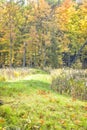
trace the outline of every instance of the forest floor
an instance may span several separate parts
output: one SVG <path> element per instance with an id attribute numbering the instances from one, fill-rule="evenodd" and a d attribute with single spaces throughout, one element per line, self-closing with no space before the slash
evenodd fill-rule
<path id="1" fill-rule="evenodd" d="M 4 82 L 0 82 L 0 99 L 4 100 L 3 101 L 3 105 L 0 106 L 0 130 L 87 130 L 87 102 L 83 102 L 78 100 L 72 100 L 72 98 L 66 96 L 60 95 L 57 93 L 52 91 L 50 87 L 51 83 L 51 79 L 49 74 L 45 73 L 36 73 L 38 74 L 33 74 L 20 79 L 21 80 L 8 81 Z"/>

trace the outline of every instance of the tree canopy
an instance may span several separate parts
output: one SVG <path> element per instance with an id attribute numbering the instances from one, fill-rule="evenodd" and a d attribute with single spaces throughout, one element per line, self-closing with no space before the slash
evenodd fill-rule
<path id="1" fill-rule="evenodd" d="M 57 67 L 68 66 L 70 61 L 72 61 L 74 56 L 78 53 L 78 51 L 87 39 L 87 2 L 85 1 L 81 3 L 83 4 L 77 4 L 82 2 L 78 1 L 66 0 L 62 1 L 54 0 L 53 1 L 49 0 L 30 0 L 26 0 L 19 1 L 21 0 L 2 0 L 0 3 L 0 65 L 1 67 L 6 66 L 14 67 L 18 66 L 43 67 L 41 68 L 48 66 L 55 68 Z M 79 62 L 84 66 L 85 63 L 87 59 L 87 48 L 85 45 L 85 47 L 81 53 L 81 57 Z"/>

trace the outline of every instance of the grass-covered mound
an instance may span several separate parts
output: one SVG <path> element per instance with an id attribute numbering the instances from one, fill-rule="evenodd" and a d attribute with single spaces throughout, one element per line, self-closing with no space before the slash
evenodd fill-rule
<path id="1" fill-rule="evenodd" d="M 62 96 L 57 93 L 52 91 L 50 87 L 51 85 L 51 79 L 49 74 L 44 73 L 40 71 L 39 73 L 37 72 L 38 73 L 31 74 L 17 81 L 17 80 L 12 81 L 0 82 L 0 97 L 3 101 L 4 105 L 1 105 L 0 108 L 0 130 L 17 130 L 15 129 L 22 130 L 87 130 L 87 102 L 82 102 L 78 100 L 74 100 L 71 98 Z"/>

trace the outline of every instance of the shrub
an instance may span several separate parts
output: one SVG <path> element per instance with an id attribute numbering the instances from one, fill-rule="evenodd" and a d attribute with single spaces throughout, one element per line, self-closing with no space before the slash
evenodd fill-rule
<path id="1" fill-rule="evenodd" d="M 84 99 L 82 100 L 87 100 L 87 88 L 86 77 L 84 77 L 84 71 L 82 74 L 82 72 L 73 70 L 73 71 L 70 72 L 70 73 L 67 71 L 63 71 L 59 74 L 61 75 L 57 75 L 55 76 L 54 74 L 54 78 L 52 75 L 52 81 L 51 88 L 61 94 L 64 94 L 72 96 L 73 98 Z"/>
<path id="2" fill-rule="evenodd" d="M 16 78 L 20 76 L 20 73 L 15 71 L 14 72 L 14 77 Z"/>
<path id="3" fill-rule="evenodd" d="M 0 80 L 1 82 L 6 81 L 6 78 L 4 76 L 0 76 Z"/>

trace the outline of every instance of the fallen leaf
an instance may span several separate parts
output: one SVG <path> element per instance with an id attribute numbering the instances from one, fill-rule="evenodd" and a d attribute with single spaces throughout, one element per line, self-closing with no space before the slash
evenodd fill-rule
<path id="1" fill-rule="evenodd" d="M 0 119 L 0 123 L 4 123 L 5 121 L 5 119 L 1 118 Z"/>
<path id="2" fill-rule="evenodd" d="M 43 126 L 44 123 L 44 120 L 42 119 L 41 118 L 40 122 Z"/>
<path id="3" fill-rule="evenodd" d="M 76 120 L 73 122 L 77 125 L 78 125 L 82 122 L 80 120 Z"/>

